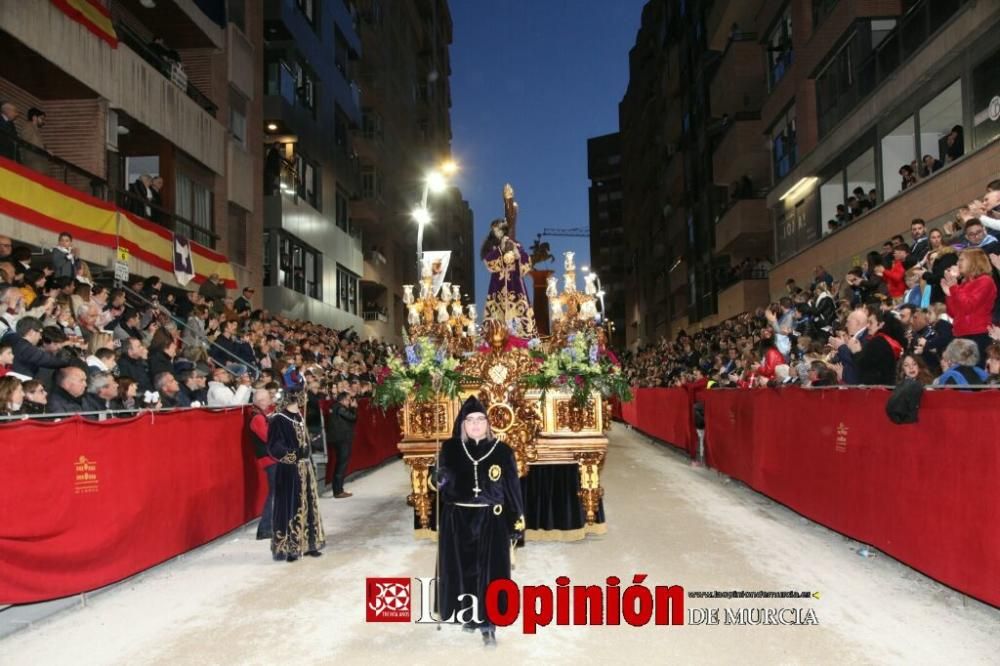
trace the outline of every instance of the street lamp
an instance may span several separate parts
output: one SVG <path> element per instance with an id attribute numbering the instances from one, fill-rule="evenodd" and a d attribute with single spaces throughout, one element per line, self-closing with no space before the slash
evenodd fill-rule
<path id="1" fill-rule="evenodd" d="M 429 193 L 440 194 L 448 188 L 448 178 L 458 172 L 458 165 L 452 160 L 446 160 L 425 176 L 420 204 L 411 211 L 411 218 L 418 224 L 417 245 L 417 277 L 421 276 L 423 265 L 423 237 L 424 227 L 433 220 L 428 205 Z"/>

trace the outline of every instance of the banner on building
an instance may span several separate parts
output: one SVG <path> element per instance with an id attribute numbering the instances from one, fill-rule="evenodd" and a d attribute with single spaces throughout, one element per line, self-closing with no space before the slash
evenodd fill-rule
<path id="1" fill-rule="evenodd" d="M 107 43 L 113 48 L 117 48 L 118 40 L 113 21 L 109 11 L 100 0 L 52 0 L 52 3 L 72 20 L 79 23 L 96 36 Z"/>
<path id="2" fill-rule="evenodd" d="M 433 294 L 437 296 L 445 279 L 450 261 L 451 251 L 425 251 L 423 254 L 423 262 L 430 267 L 432 279 L 432 286 Z"/>
<path id="3" fill-rule="evenodd" d="M 195 273 L 193 265 L 192 250 L 190 243 L 186 237 L 174 233 L 173 267 L 175 276 L 178 282 L 181 286 L 185 286 L 195 277 Z"/>

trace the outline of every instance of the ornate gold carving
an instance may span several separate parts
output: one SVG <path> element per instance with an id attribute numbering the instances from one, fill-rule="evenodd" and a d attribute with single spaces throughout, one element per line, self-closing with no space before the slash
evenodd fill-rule
<path id="1" fill-rule="evenodd" d="M 488 474 L 489 478 L 493 481 L 498 481 L 501 477 L 502 473 L 501 469 L 499 465 L 494 464 L 489 467 Z"/>
<path id="2" fill-rule="evenodd" d="M 433 438 L 437 434 L 448 432 L 450 428 L 446 406 L 441 402 L 430 402 L 426 403 L 412 403 L 407 406 L 410 411 L 410 434 L 419 437 Z"/>
<path id="3" fill-rule="evenodd" d="M 464 361 L 461 369 L 464 374 L 481 378 L 480 382 L 467 388 L 472 394 L 476 394 L 487 407 L 491 426 L 514 451 L 518 466 L 518 474 L 522 477 L 527 474 L 527 465 L 537 460 L 536 438 L 541 426 L 541 417 L 536 399 L 527 399 L 518 381 L 523 375 L 537 373 L 537 365 L 527 350 L 517 348 L 505 350 L 508 332 L 499 322 L 487 321 L 484 325 L 484 333 L 491 346 L 490 352 L 477 354 Z"/>
<path id="4" fill-rule="evenodd" d="M 498 433 L 503 434 L 507 432 L 515 423 L 515 412 L 508 404 L 504 403 L 491 404 L 487 411 L 491 427 Z"/>
<path id="5" fill-rule="evenodd" d="M 580 482 L 580 489 L 578 493 L 586 518 L 586 525 L 593 525 L 596 521 L 597 513 L 604 491 L 600 484 L 600 470 L 604 463 L 605 455 L 601 452 L 578 453 L 576 457 L 579 466 Z"/>
<path id="6" fill-rule="evenodd" d="M 429 489 L 429 468 L 434 464 L 435 458 L 431 456 L 421 456 L 417 457 L 403 458 L 410 467 L 412 493 L 407 496 L 407 504 L 413 507 L 418 517 L 420 528 L 426 529 L 430 528 L 431 500 Z"/>
<path id="7" fill-rule="evenodd" d="M 592 430 L 597 429 L 597 423 L 594 400 L 590 399 L 584 406 L 575 405 L 572 400 L 559 400 L 556 404 L 556 429 L 567 428 L 573 432 L 579 432 L 585 429 Z"/>

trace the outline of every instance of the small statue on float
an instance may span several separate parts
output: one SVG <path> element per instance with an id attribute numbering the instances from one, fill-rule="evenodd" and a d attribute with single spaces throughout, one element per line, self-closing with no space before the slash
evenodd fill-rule
<path id="1" fill-rule="evenodd" d="M 533 310 L 529 301 L 524 276 L 531 270 L 531 262 L 527 253 L 515 237 L 515 232 L 518 210 L 512 186 L 508 183 L 504 188 L 504 199 L 505 217 L 493 221 L 488 235 L 481 249 L 481 257 L 491 275 L 484 311 L 484 319 L 503 322 L 513 335 L 526 340 L 536 337 L 537 333 Z"/>

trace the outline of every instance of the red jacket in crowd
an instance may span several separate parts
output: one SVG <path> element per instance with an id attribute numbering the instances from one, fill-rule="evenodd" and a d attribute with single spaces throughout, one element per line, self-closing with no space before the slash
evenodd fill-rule
<path id="1" fill-rule="evenodd" d="M 784 358 L 778 349 L 774 347 L 770 347 L 765 353 L 764 359 L 757 372 L 758 375 L 769 379 L 773 379 L 775 375 L 775 368 L 779 365 L 787 364 Z"/>
<path id="2" fill-rule="evenodd" d="M 888 289 L 889 293 L 892 298 L 900 298 L 906 293 L 905 274 L 906 271 L 902 261 L 894 260 L 892 266 L 884 270 L 883 277 Z"/>
<path id="3" fill-rule="evenodd" d="M 952 286 L 946 300 L 948 314 L 953 318 L 953 336 L 960 337 L 986 333 L 992 321 L 992 312 L 997 295 L 996 285 L 991 275 L 985 274 Z"/>

